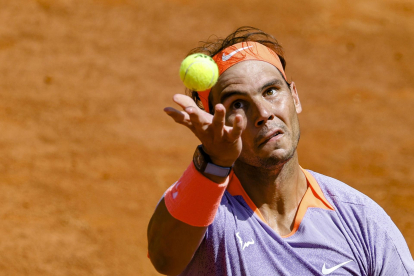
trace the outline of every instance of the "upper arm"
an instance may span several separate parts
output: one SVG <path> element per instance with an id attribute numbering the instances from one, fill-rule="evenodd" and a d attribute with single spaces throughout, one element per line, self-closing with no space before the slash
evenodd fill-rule
<path id="1" fill-rule="evenodd" d="M 371 253 L 372 275 L 414 275 L 414 261 L 404 238 L 400 231 L 391 219 L 379 205 L 373 207 L 373 211 L 367 216 L 370 240 L 369 245 Z"/>

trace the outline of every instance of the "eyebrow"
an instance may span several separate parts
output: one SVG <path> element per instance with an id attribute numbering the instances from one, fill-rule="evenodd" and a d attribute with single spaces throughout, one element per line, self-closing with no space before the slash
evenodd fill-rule
<path id="1" fill-rule="evenodd" d="M 229 92 L 225 92 L 220 95 L 220 103 L 222 103 L 228 98 L 235 95 L 244 95 L 248 94 L 246 92 L 236 91 L 227 91 Z M 271 86 L 278 85 L 282 86 L 283 84 L 283 82 L 281 80 L 277 79 L 270 81 L 262 86 L 256 91 L 259 93 L 266 88 Z"/>
<path id="2" fill-rule="evenodd" d="M 222 103 L 228 98 L 234 95 L 245 95 L 248 93 L 237 91 L 228 91 L 230 92 L 225 92 L 220 95 L 220 103 Z"/>
<path id="3" fill-rule="evenodd" d="M 261 93 L 261 91 L 268 87 L 272 86 L 277 85 L 283 86 L 283 82 L 281 80 L 277 79 L 270 81 L 262 86 L 259 90 L 258 88 L 258 93 Z"/>

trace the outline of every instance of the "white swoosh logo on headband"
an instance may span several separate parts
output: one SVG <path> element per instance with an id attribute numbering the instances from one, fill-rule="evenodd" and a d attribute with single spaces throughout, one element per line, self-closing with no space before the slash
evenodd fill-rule
<path id="1" fill-rule="evenodd" d="M 232 56 L 241 51 L 245 49 L 247 49 L 252 47 L 254 46 L 246 46 L 248 47 L 241 48 L 234 51 L 227 55 L 226 56 L 223 52 L 222 59 L 222 61 L 226 61 L 230 59 Z"/>

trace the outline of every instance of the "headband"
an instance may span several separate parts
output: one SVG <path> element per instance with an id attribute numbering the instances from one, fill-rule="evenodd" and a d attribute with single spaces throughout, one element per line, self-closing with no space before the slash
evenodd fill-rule
<path id="1" fill-rule="evenodd" d="M 235 44 L 226 48 L 215 55 L 212 59 L 217 63 L 219 70 L 219 76 L 232 66 L 240 62 L 250 60 L 254 60 L 263 61 L 271 64 L 275 66 L 281 73 L 286 81 L 287 79 L 284 70 L 279 57 L 274 51 L 267 47 L 262 44 L 255 42 L 249 41 Z M 209 112 L 209 106 L 208 99 L 211 89 L 203 91 L 197 92 L 200 99 L 206 112 Z"/>

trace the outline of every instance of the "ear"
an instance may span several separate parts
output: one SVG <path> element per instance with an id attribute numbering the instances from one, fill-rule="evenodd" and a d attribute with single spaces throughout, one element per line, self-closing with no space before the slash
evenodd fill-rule
<path id="1" fill-rule="evenodd" d="M 302 112 L 302 109 L 298 93 L 296 87 L 295 83 L 292 80 L 290 87 L 290 88 L 292 95 L 295 106 L 296 111 L 298 114 Z"/>

